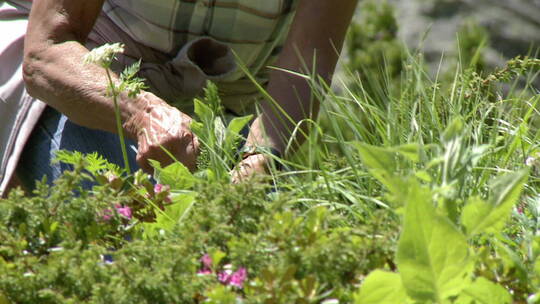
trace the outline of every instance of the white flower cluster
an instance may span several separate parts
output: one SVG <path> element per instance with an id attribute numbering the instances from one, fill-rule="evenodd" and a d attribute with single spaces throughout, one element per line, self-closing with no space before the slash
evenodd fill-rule
<path id="1" fill-rule="evenodd" d="M 124 45 L 120 43 L 114 43 L 112 44 L 105 44 L 99 47 L 95 48 L 85 55 L 83 61 L 87 64 L 95 63 L 105 68 L 109 68 L 114 58 L 117 53 L 124 53 Z"/>

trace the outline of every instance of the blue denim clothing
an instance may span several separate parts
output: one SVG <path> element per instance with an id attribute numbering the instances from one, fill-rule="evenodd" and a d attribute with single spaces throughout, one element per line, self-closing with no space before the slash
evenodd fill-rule
<path id="1" fill-rule="evenodd" d="M 47 106 L 25 147 L 18 165 L 17 174 L 26 189 L 34 189 L 36 180 L 41 180 L 44 175 L 49 185 L 60 176 L 63 171 L 72 169 L 72 166 L 62 163 L 52 163 L 56 152 L 60 150 L 79 151 L 85 154 L 96 152 L 110 162 L 123 167 L 123 159 L 118 135 L 112 133 L 80 126 L 68 120 L 66 116 Z M 136 144 L 132 141 L 126 139 L 127 151 L 131 169 L 137 171 L 139 167 L 136 162 Z M 91 183 L 85 183 L 85 188 L 91 187 Z"/>
<path id="2" fill-rule="evenodd" d="M 118 135 L 104 131 L 84 127 L 71 122 L 68 118 L 51 107 L 47 107 L 39 120 L 23 150 L 17 169 L 17 174 L 25 188 L 31 190 L 35 188 L 35 182 L 40 180 L 45 176 L 48 184 L 51 185 L 66 170 L 73 170 L 72 166 L 64 163 L 52 163 L 56 152 L 60 150 L 77 151 L 87 154 L 96 152 L 110 162 L 122 167 L 124 164 Z M 140 169 L 136 162 L 137 144 L 126 138 L 127 151 L 131 170 L 134 172 Z M 242 139 L 238 144 L 238 148 L 242 147 L 249 132 L 249 123 L 240 133 Z M 91 188 L 93 184 L 86 181 L 83 185 L 87 190 Z M 227 112 L 226 116 L 229 120 L 237 115 Z"/>

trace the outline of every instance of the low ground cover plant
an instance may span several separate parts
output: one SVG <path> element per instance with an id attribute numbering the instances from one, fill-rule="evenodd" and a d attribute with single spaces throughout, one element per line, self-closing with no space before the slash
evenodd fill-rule
<path id="1" fill-rule="evenodd" d="M 313 91 L 323 102 L 322 115 L 301 151 L 291 159 L 283 160 L 284 171 L 272 170 L 269 179 L 230 184 L 229 172 L 236 161 L 234 151 L 240 131 L 250 118 L 227 119 L 221 112 L 215 86 L 209 84 L 204 98 L 195 101 L 196 117 L 193 127 L 203 146 L 197 172 L 192 174 L 179 162 L 163 168 L 156 162 L 153 178 L 141 172 L 130 174 L 96 156 L 64 151 L 57 159 L 74 166 L 50 187 L 41 182 L 31 196 L 15 190 L 0 205 L 0 303 L 415 303 L 540 303 L 540 202 L 539 187 L 540 157 L 537 104 L 540 100 L 539 91 L 532 84 L 540 69 L 540 60 L 527 57 L 516 58 L 498 70 L 486 72 L 472 66 L 458 66 L 451 81 L 429 77 L 420 54 L 403 53 L 398 76 L 372 78 L 358 77 L 354 89 L 344 86 L 339 94 L 313 80 Z M 135 79 L 133 71 L 126 73 L 126 80 Z M 90 180 L 96 185 L 89 189 L 83 186 Z"/>

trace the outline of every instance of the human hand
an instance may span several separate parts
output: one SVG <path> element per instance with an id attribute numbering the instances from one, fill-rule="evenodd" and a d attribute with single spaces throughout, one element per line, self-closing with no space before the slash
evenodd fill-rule
<path id="1" fill-rule="evenodd" d="M 164 151 L 166 150 L 187 167 L 191 171 L 196 170 L 196 161 L 199 151 L 199 143 L 197 137 L 191 132 L 190 127 L 192 120 L 189 116 L 170 106 L 155 96 L 151 95 L 145 108 L 139 112 L 126 122 L 125 129 L 138 141 L 138 149 L 136 161 L 143 170 L 149 173 L 153 173 L 153 169 L 149 163 L 150 158 L 159 162 L 163 167 L 175 161 Z"/>
<path id="2" fill-rule="evenodd" d="M 231 172 L 231 177 L 232 183 L 239 183 L 250 178 L 258 176 L 263 176 L 269 174 L 269 163 L 271 160 L 268 155 L 260 154 L 252 154 L 245 158 L 238 164 L 235 167 Z"/>

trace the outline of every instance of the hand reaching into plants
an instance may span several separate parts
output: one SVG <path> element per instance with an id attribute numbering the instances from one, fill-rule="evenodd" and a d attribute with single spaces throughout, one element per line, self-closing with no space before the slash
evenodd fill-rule
<path id="1" fill-rule="evenodd" d="M 241 161 L 231 172 L 231 179 L 233 183 L 237 183 L 255 176 L 265 175 L 269 173 L 269 163 L 271 160 L 268 155 L 260 154 L 254 154 L 250 155 Z"/>
<path id="2" fill-rule="evenodd" d="M 192 120 L 189 116 L 181 112 L 177 109 L 169 105 L 151 93 L 144 93 L 140 97 L 146 100 L 146 106 L 130 118 L 124 125 L 130 137 L 137 140 L 138 146 L 137 162 L 141 168 L 147 172 L 152 172 L 153 170 L 148 161 L 151 159 L 159 161 L 164 167 L 174 161 L 171 155 L 193 172 L 196 167 L 196 161 L 199 150 L 199 143 L 197 137 L 191 132 L 190 127 Z"/>

